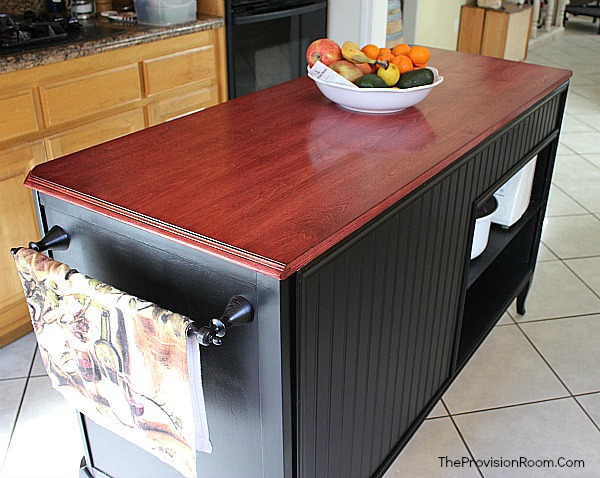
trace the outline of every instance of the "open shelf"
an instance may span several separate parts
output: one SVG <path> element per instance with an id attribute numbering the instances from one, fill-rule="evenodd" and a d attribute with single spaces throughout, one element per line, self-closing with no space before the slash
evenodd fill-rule
<path id="1" fill-rule="evenodd" d="M 485 271 L 506 247 L 532 218 L 537 215 L 541 205 L 539 202 L 532 202 L 518 222 L 507 228 L 494 224 L 491 225 L 489 239 L 485 250 L 481 255 L 470 262 L 467 283 L 467 288 L 470 288 L 474 283 Z"/>
<path id="2" fill-rule="evenodd" d="M 462 320 L 457 358 L 457 364 L 460 368 L 469 358 L 532 276 L 533 270 L 532 260 L 539 207 L 530 207 L 520 221 L 508 230 L 496 227 L 490 236 L 490 244 L 481 257 L 482 261 L 469 269 L 469 287 L 467 291 Z"/>

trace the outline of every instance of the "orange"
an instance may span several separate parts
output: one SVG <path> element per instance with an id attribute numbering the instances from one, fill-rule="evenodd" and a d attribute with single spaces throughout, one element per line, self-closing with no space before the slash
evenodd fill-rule
<path id="1" fill-rule="evenodd" d="M 361 50 L 368 58 L 373 59 L 377 59 L 377 58 L 379 54 L 379 47 L 373 44 L 366 44 Z"/>
<path id="2" fill-rule="evenodd" d="M 399 69 L 401 74 L 412 70 L 413 68 L 413 63 L 411 59 L 407 56 L 405 55 L 396 55 L 391 61 L 391 63 L 395 64 Z"/>
<path id="3" fill-rule="evenodd" d="M 394 57 L 394 56 L 389 49 L 380 49 L 380 52 L 377 58 L 380 61 L 387 61 L 391 62 L 391 61 Z M 379 65 L 376 65 L 376 68 L 380 68 Z"/>
<path id="4" fill-rule="evenodd" d="M 404 43 L 402 43 L 397 45 L 392 49 L 392 53 L 396 56 L 403 55 L 407 55 L 411 48 L 410 46 Z"/>
<path id="5" fill-rule="evenodd" d="M 409 57 L 412 61 L 415 66 L 425 66 L 430 57 L 430 53 L 428 49 L 422 46 L 413 46 L 410 50 L 408 54 Z"/>

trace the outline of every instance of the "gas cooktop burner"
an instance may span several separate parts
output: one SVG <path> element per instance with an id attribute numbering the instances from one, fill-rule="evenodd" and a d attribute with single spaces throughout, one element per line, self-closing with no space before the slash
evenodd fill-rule
<path id="1" fill-rule="evenodd" d="M 15 19 L 6 14 L 0 14 L 0 47 L 5 48 L 12 48 L 59 41 L 67 38 L 69 30 L 79 29 L 80 25 L 75 18 L 66 19 L 57 15 L 52 17 L 47 14 L 41 14 L 37 17 L 32 11 L 26 11 L 21 18 Z"/>

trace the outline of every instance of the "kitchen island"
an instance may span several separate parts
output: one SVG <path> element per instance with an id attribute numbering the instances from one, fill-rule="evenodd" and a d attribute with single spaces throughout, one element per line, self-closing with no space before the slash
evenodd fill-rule
<path id="1" fill-rule="evenodd" d="M 25 183 L 36 191 L 42 230 L 59 224 L 72 239 L 67 251 L 53 251 L 54 258 L 93 277 L 202 322 L 220 316 L 230 296 L 242 295 L 255 307 L 255 321 L 227 332 L 223 346 L 202 348 L 203 381 L 213 454 L 198 453 L 199 476 L 266 477 L 381 476 L 506 309 L 516 298 L 523 313 L 527 290 L 533 276 L 570 75 L 569 71 L 433 49 L 431 62 L 446 79 L 420 105 L 392 115 L 365 115 L 342 110 L 323 97 L 309 78 L 301 78 L 35 167 Z M 493 228 L 485 253 L 471 262 L 470 255 L 476 208 L 533 158 L 537 158 L 530 203 L 523 217 L 509 229 Z M 97 476 L 174 476 L 172 469 L 82 417 L 82 428 L 86 449 L 84 473 L 105 473 Z"/>

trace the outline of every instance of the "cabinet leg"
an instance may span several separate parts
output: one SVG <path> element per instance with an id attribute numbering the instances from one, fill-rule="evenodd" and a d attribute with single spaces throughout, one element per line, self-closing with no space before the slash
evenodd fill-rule
<path id="1" fill-rule="evenodd" d="M 532 281 L 528 281 L 521 292 L 518 294 L 517 299 L 516 307 L 518 315 L 525 315 L 526 311 L 525 306 L 525 301 L 530 288 L 531 282 Z"/>

